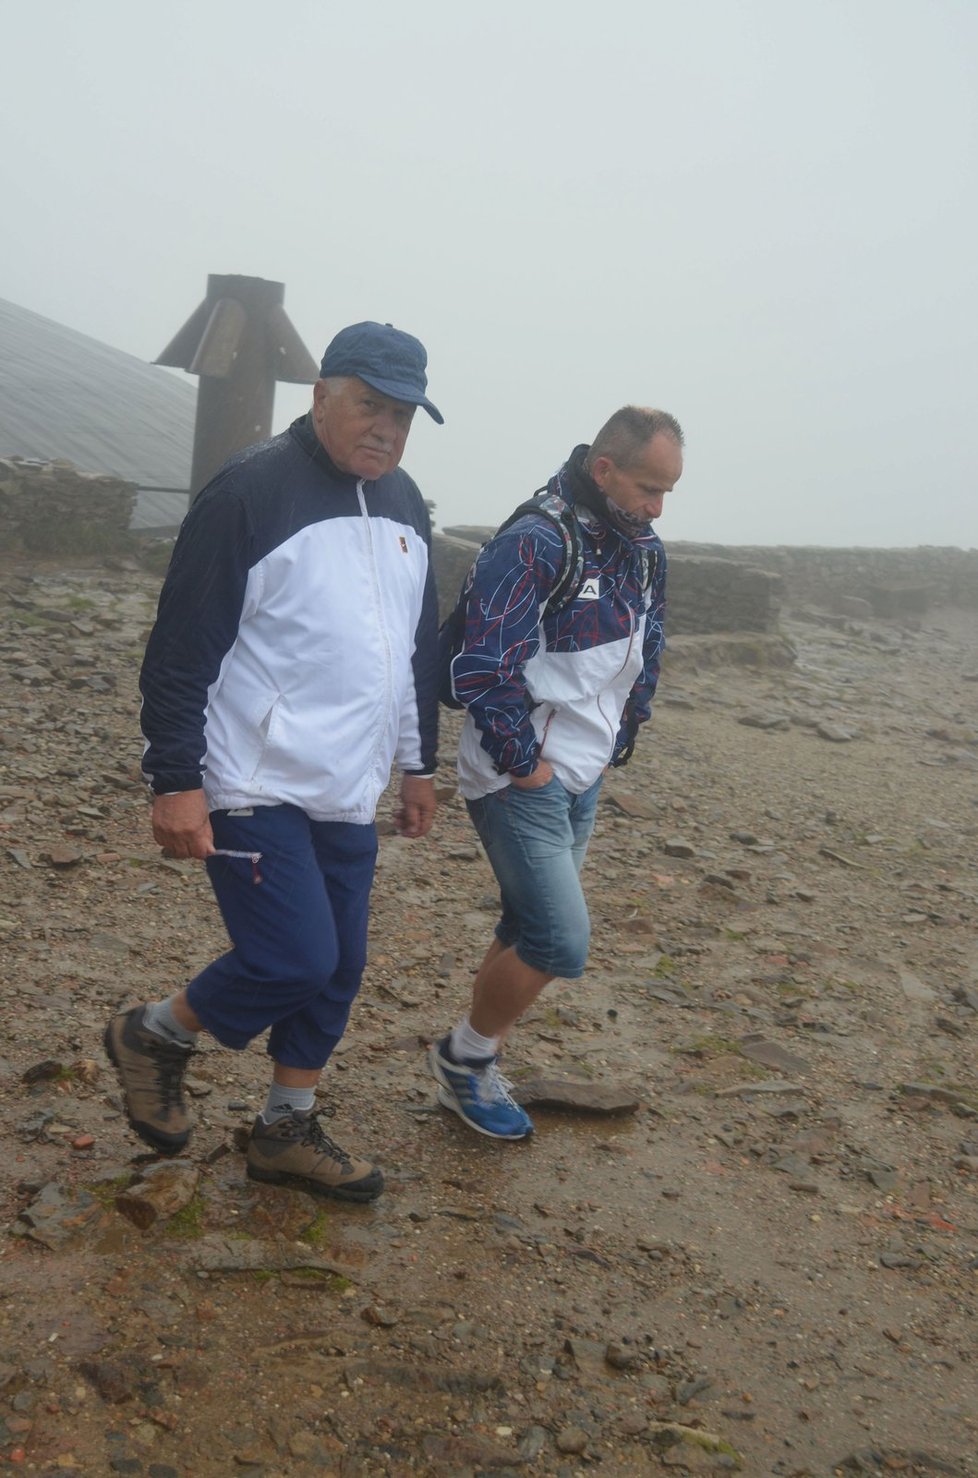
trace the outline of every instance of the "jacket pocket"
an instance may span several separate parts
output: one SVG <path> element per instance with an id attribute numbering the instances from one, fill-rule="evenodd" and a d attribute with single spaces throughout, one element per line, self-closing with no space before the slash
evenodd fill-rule
<path id="1" fill-rule="evenodd" d="M 257 755 L 251 773 L 248 780 L 255 781 L 262 767 L 269 747 L 271 735 L 275 718 L 282 700 L 278 694 L 256 727 Z"/>

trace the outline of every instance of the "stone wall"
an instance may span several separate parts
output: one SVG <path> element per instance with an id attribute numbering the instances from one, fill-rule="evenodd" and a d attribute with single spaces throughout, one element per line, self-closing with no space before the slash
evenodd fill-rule
<path id="1" fill-rule="evenodd" d="M 12 457 L 0 460 L 0 550 L 4 553 L 60 554 L 95 554 L 126 549 L 132 544 L 129 529 L 137 492 L 133 485 L 106 475 L 81 473 L 67 461 L 38 462 Z"/>
<path id="2" fill-rule="evenodd" d="M 478 551 L 479 543 L 435 531 L 433 535 L 433 561 L 439 597 L 440 620 L 444 620 L 453 608 L 465 577 Z"/>
<path id="3" fill-rule="evenodd" d="M 930 604 L 978 608 L 978 550 L 931 546 L 886 549 L 770 546 L 730 546 L 683 542 L 668 545 L 670 556 L 717 558 L 735 561 L 775 573 L 783 579 L 783 600 L 793 605 L 804 604 L 844 610 L 846 601 L 865 600 L 872 614 L 883 617 L 918 614 Z"/>
<path id="4" fill-rule="evenodd" d="M 667 540 L 669 563 L 669 630 L 674 634 L 704 634 L 729 631 L 775 632 L 782 611 L 805 605 L 849 615 L 895 619 L 918 616 L 930 606 L 947 605 L 978 609 L 978 550 L 925 546 L 903 549 L 836 548 L 807 546 L 728 546 Z M 436 549 L 436 564 L 443 607 L 453 601 L 466 566 L 460 551 L 474 548 L 494 531 L 482 526 L 453 526 L 435 539 L 452 547 L 452 555 Z"/>
<path id="5" fill-rule="evenodd" d="M 668 631 L 674 634 L 702 635 L 724 632 L 771 632 L 777 630 L 781 609 L 783 585 L 781 575 L 731 559 L 693 555 L 671 548 L 668 552 Z"/>
<path id="6" fill-rule="evenodd" d="M 668 595 L 669 603 L 668 629 L 671 634 L 701 635 L 722 632 L 772 632 L 777 629 L 782 599 L 782 580 L 778 574 L 730 559 L 676 553 L 670 546 Z M 480 542 L 494 531 L 458 526 L 434 537 L 434 557 L 442 617 L 451 609 Z"/>

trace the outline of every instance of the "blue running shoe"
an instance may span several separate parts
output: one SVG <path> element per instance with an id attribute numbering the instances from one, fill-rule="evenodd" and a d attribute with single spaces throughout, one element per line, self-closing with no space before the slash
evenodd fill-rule
<path id="1" fill-rule="evenodd" d="M 429 1060 L 432 1073 L 439 1084 L 438 1101 L 454 1112 L 476 1131 L 488 1136 L 508 1140 L 523 1139 L 534 1131 L 532 1121 L 512 1096 L 511 1086 L 499 1071 L 496 1057 L 489 1059 L 485 1064 L 474 1066 L 456 1063 L 448 1057 L 448 1037 L 430 1048 Z"/>

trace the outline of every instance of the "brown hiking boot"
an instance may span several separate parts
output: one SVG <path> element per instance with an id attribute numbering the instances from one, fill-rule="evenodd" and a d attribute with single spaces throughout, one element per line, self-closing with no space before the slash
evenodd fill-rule
<path id="1" fill-rule="evenodd" d="M 142 1140 L 164 1154 L 178 1154 L 189 1141 L 191 1125 L 182 1093 L 182 1079 L 194 1051 L 169 1042 L 143 1025 L 145 1006 L 139 1006 L 114 1016 L 105 1031 L 103 1040 L 106 1052 L 117 1071 L 124 1095 L 126 1115 L 132 1128 Z"/>
<path id="2" fill-rule="evenodd" d="M 303 1113 L 294 1110 L 268 1125 L 260 1116 L 255 1119 L 247 1149 L 247 1173 L 250 1178 L 264 1182 L 292 1185 L 311 1194 L 361 1202 L 373 1200 L 383 1191 L 384 1183 L 381 1171 L 360 1159 L 353 1159 L 325 1133 L 315 1112 Z"/>

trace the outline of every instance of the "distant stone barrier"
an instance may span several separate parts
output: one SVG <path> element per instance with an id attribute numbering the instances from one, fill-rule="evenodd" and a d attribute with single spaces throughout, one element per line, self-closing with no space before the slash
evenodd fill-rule
<path id="1" fill-rule="evenodd" d="M 782 607 L 783 581 L 779 574 L 734 559 L 693 555 L 668 547 L 668 630 L 675 634 L 701 635 L 729 632 L 771 633 L 777 629 Z"/>
<path id="2" fill-rule="evenodd" d="M 666 540 L 669 568 L 667 631 L 672 635 L 704 635 L 727 632 L 777 633 L 781 616 L 802 605 L 858 619 L 915 620 L 932 605 L 978 609 L 978 550 L 931 546 L 885 549 L 802 546 L 728 546 Z M 435 536 L 435 565 L 443 613 L 454 601 L 461 580 L 477 546 L 494 531 L 491 527 L 454 526 Z"/>
<path id="3" fill-rule="evenodd" d="M 63 554 L 98 554 L 129 549 L 132 543 L 129 527 L 136 498 L 136 486 L 108 475 L 81 473 L 68 461 L 37 462 L 18 458 L 0 459 L 0 553 Z"/>
<path id="4" fill-rule="evenodd" d="M 671 634 L 701 635 L 724 632 L 772 633 L 777 630 L 781 607 L 783 581 L 778 574 L 732 559 L 676 553 L 670 546 L 668 596 L 669 604 L 668 629 Z M 442 616 L 451 608 L 479 544 L 494 531 L 471 526 L 455 526 L 434 537 L 434 559 Z"/>
<path id="5" fill-rule="evenodd" d="M 782 578 L 784 602 L 816 605 L 851 615 L 868 614 L 888 618 L 919 615 L 930 606 L 953 606 L 978 609 L 978 549 L 932 546 L 905 548 L 837 548 L 817 546 L 724 546 L 712 544 L 666 541 L 670 556 L 714 558 L 737 562 L 774 573 Z M 862 612 L 852 601 L 866 602 Z"/>

